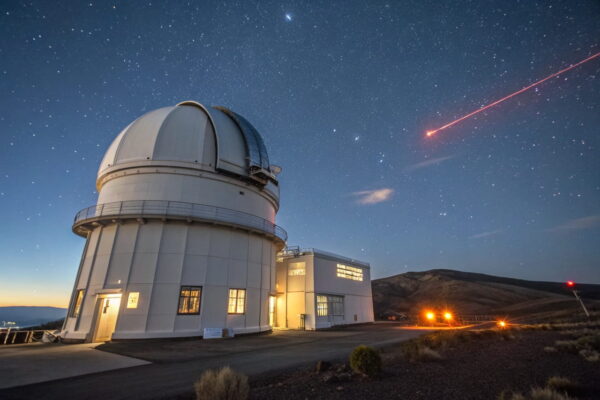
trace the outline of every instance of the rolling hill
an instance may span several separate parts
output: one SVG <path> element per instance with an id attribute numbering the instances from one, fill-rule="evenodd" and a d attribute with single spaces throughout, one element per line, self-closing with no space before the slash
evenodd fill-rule
<path id="1" fill-rule="evenodd" d="M 66 315 L 66 308 L 48 307 L 24 306 L 11 306 L 9 307 L 0 307 L 0 326 L 2 326 L 2 321 L 7 321 L 15 322 L 20 327 L 25 327 L 43 324 L 49 322 L 58 320 L 64 318 Z"/>
<path id="2" fill-rule="evenodd" d="M 442 309 L 447 308 L 459 314 L 507 315 L 512 317 L 535 316 L 539 318 L 582 312 L 579 305 L 570 291 L 566 289 L 564 283 L 532 281 L 450 270 L 432 270 L 421 272 L 410 272 L 372 281 L 374 306 L 376 319 L 399 313 L 410 315 L 417 313 L 426 308 Z M 590 284 L 579 284 L 577 288 L 590 308 L 597 307 L 600 296 L 600 285 Z"/>

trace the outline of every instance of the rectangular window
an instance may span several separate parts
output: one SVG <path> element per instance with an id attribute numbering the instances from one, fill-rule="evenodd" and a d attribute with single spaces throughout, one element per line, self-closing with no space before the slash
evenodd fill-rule
<path id="1" fill-rule="evenodd" d="M 320 316 L 327 316 L 328 314 L 328 307 L 327 296 L 319 295 L 317 297 L 317 315 Z"/>
<path id="2" fill-rule="evenodd" d="M 337 277 L 358 281 L 363 281 L 363 269 L 361 268 L 354 267 L 341 264 L 337 264 Z"/>
<path id="3" fill-rule="evenodd" d="M 293 263 L 290 263 L 288 267 L 288 275 L 291 276 L 301 276 L 305 275 L 305 262 L 297 262 Z"/>
<path id="4" fill-rule="evenodd" d="M 202 288 L 197 286 L 182 286 L 180 292 L 178 310 L 178 314 L 185 315 L 196 315 L 200 313 L 200 309 L 201 293 Z"/>
<path id="5" fill-rule="evenodd" d="M 228 314 L 244 314 L 245 306 L 245 301 L 246 289 L 229 289 L 229 293 Z"/>
<path id="6" fill-rule="evenodd" d="M 78 317 L 80 314 L 84 296 L 84 289 L 81 289 L 77 290 L 75 302 L 72 309 L 71 316 L 72 317 Z"/>
<path id="7" fill-rule="evenodd" d="M 130 292 L 128 296 L 127 307 L 129 309 L 135 309 L 138 307 L 139 293 L 140 292 Z"/>
<path id="8" fill-rule="evenodd" d="M 344 309 L 343 296 L 327 295 L 317 295 L 317 316 L 344 316 Z"/>

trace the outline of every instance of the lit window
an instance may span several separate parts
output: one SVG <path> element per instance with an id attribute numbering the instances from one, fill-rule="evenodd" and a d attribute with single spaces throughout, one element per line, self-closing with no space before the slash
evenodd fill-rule
<path id="1" fill-rule="evenodd" d="M 199 314 L 200 310 L 201 287 L 191 286 L 182 286 L 180 292 L 179 302 L 178 309 L 178 314 L 190 315 L 191 314 Z"/>
<path id="2" fill-rule="evenodd" d="M 73 308 L 72 307 L 71 317 L 78 317 L 80 314 L 81 309 L 84 296 L 84 289 L 78 289 L 76 295 L 76 299 Z"/>
<path id="3" fill-rule="evenodd" d="M 317 315 L 320 316 L 326 316 L 328 315 L 328 311 L 327 296 L 318 295 L 317 298 Z"/>
<path id="4" fill-rule="evenodd" d="M 245 299 L 246 289 L 229 289 L 229 293 L 228 314 L 244 314 L 245 304 Z"/>
<path id="5" fill-rule="evenodd" d="M 341 264 L 337 264 L 337 277 L 358 281 L 363 281 L 363 269 L 361 268 L 353 267 Z"/>
<path id="6" fill-rule="evenodd" d="M 344 309 L 343 296 L 325 295 L 317 295 L 317 316 L 344 316 Z"/>
<path id="7" fill-rule="evenodd" d="M 305 275 L 305 263 L 303 262 L 296 262 L 294 263 L 290 263 L 288 269 L 288 275 L 291 276 L 300 276 Z"/>
<path id="8" fill-rule="evenodd" d="M 139 293 L 140 292 L 130 292 L 128 296 L 127 307 L 129 309 L 135 309 L 138 307 Z"/>

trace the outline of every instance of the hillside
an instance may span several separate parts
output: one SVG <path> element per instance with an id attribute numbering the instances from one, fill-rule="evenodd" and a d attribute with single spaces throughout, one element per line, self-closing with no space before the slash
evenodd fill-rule
<path id="1" fill-rule="evenodd" d="M 0 307 L 0 326 L 2 326 L 2 321 L 7 321 L 15 322 L 20 327 L 26 327 L 35 325 L 39 325 L 64 318 L 66 315 L 66 308 L 48 307 L 24 306 L 11 306 L 9 307 Z"/>
<path id="2" fill-rule="evenodd" d="M 425 308 L 448 308 L 462 314 L 483 314 L 521 316 L 535 314 L 539 316 L 548 315 L 558 312 L 562 313 L 579 312 L 578 305 L 573 296 L 565 287 L 564 283 L 531 281 L 450 270 L 432 270 L 421 272 L 410 272 L 372 281 L 375 315 L 379 318 L 386 315 L 395 313 L 414 314 Z M 582 284 L 577 286 L 584 299 L 592 308 L 596 304 L 593 300 L 600 300 L 600 285 Z"/>

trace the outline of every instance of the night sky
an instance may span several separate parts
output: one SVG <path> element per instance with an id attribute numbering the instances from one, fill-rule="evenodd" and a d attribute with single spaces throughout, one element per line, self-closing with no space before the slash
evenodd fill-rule
<path id="1" fill-rule="evenodd" d="M 181 2 L 61 2 L 49 1 L 22 2 L 2 1 L 0 9 L 0 305 L 67 305 L 85 241 L 70 231 L 75 212 L 96 202 L 95 181 L 98 165 L 109 144 L 124 127 L 145 112 L 185 100 L 229 107 L 247 118 L 263 134 L 272 162 L 283 167 L 281 207 L 277 222 L 289 232 L 289 244 L 319 248 L 370 262 L 374 277 L 438 268 L 447 268 L 539 280 L 573 280 L 600 283 L 600 57 L 428 139 L 423 134 L 600 51 L 600 1 L 393 1 Z"/>

